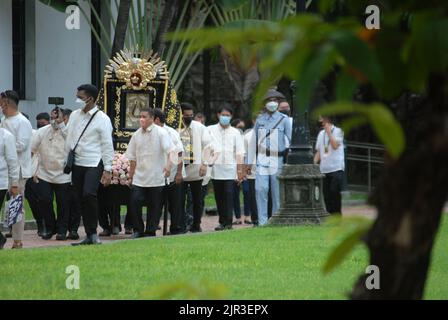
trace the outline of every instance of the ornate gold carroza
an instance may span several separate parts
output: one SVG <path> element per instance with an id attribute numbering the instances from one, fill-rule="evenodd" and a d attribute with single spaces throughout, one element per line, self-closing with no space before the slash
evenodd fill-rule
<path id="1" fill-rule="evenodd" d="M 113 133 L 116 140 L 115 146 L 119 150 L 122 146 L 126 145 L 133 133 L 137 128 L 138 123 L 137 114 L 141 108 L 145 107 L 160 108 L 166 112 L 167 124 L 173 127 L 178 127 L 181 122 L 181 113 L 176 92 L 170 83 L 168 67 L 165 62 L 161 60 L 156 53 L 151 52 L 140 52 L 136 50 L 125 49 L 116 54 L 114 58 L 109 60 L 109 64 L 106 67 L 104 77 L 104 84 L 97 104 L 108 114 L 112 121 L 114 131 Z"/>

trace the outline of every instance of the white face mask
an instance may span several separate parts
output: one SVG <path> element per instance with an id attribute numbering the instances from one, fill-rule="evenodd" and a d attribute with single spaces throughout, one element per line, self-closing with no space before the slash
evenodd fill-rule
<path id="1" fill-rule="evenodd" d="M 75 104 L 76 103 L 81 106 L 84 106 L 86 104 L 85 101 L 81 100 L 83 99 L 78 98 L 75 100 Z"/>
<path id="2" fill-rule="evenodd" d="M 265 105 L 266 109 L 270 112 L 275 112 L 278 108 L 278 102 L 272 101 L 269 102 L 265 104 L 267 105 Z"/>

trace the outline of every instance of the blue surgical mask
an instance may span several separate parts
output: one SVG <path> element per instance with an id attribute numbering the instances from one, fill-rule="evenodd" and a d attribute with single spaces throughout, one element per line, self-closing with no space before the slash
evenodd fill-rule
<path id="1" fill-rule="evenodd" d="M 273 113 L 274 112 L 278 109 L 278 104 L 279 106 L 278 102 L 272 101 L 271 101 L 267 103 L 266 104 L 265 106 L 268 111 Z"/>
<path id="2" fill-rule="evenodd" d="M 221 125 L 225 126 L 229 125 L 231 120 L 231 116 L 226 116 L 222 115 L 220 116 L 219 117 L 219 121 Z"/>

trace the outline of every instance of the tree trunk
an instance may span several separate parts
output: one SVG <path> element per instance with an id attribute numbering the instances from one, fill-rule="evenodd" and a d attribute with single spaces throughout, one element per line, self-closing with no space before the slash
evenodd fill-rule
<path id="1" fill-rule="evenodd" d="M 180 5 L 180 0 L 166 0 L 163 12 L 157 32 L 153 47 L 154 52 L 157 52 L 160 56 L 162 55 L 166 45 L 163 37 L 170 27 L 173 20 L 177 12 Z"/>
<path id="2" fill-rule="evenodd" d="M 127 28 L 129 20 L 129 13 L 131 4 L 131 0 L 120 0 L 117 19 L 113 43 L 112 47 L 111 58 L 114 58 L 115 54 L 124 48 L 126 33 Z"/>
<path id="3" fill-rule="evenodd" d="M 378 266 L 380 273 L 380 289 L 367 289 L 366 284 L 367 274 L 360 277 L 354 287 L 351 298 L 356 299 L 422 299 L 431 258 L 431 252 L 439 225 L 444 205 L 448 195 L 448 95 L 443 91 L 448 81 L 448 76 L 431 76 L 428 85 L 427 95 L 415 110 L 419 116 L 414 117 L 406 111 L 408 128 L 405 127 L 408 148 L 398 160 L 388 164 L 383 175 L 370 199 L 370 203 L 374 204 L 378 211 L 378 218 L 364 239 L 370 251 L 370 264 Z"/>

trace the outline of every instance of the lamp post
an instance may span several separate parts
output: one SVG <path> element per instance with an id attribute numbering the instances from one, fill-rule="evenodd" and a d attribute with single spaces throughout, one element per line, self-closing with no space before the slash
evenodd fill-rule
<path id="1" fill-rule="evenodd" d="M 313 148 L 311 144 L 308 119 L 308 106 L 301 106 L 297 105 L 296 88 L 296 84 L 293 80 L 291 87 L 293 95 L 293 120 L 292 139 L 290 148 L 290 152 L 287 158 L 287 163 L 283 166 L 281 174 L 278 177 L 280 185 L 280 208 L 278 212 L 273 215 L 268 223 L 273 225 L 320 224 L 324 218 L 328 215 L 324 207 L 322 191 L 322 182 L 323 174 L 319 171 L 319 166 L 313 164 Z M 325 87 L 319 84 L 313 98 L 313 104 L 317 104 L 322 101 L 325 91 Z M 297 13 L 305 11 L 305 0 L 297 0 Z"/>

